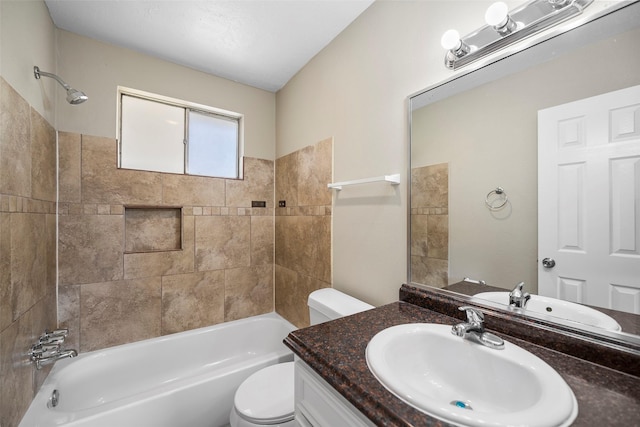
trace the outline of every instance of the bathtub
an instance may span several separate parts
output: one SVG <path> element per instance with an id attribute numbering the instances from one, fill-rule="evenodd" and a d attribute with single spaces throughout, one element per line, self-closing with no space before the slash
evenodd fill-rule
<path id="1" fill-rule="evenodd" d="M 249 318 L 82 354 L 75 358 L 58 361 L 32 402 L 19 427 L 48 427 L 53 426 L 86 427 L 219 427 L 228 426 L 235 390 L 252 373 L 268 365 L 293 360 L 293 353 L 281 342 L 295 327 L 274 312 Z M 54 390 L 58 391 L 58 405 L 52 408 L 50 401 Z"/>

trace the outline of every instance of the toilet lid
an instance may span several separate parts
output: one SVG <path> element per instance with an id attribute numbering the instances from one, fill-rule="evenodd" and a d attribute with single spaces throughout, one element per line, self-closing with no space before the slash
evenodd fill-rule
<path id="1" fill-rule="evenodd" d="M 246 420 L 257 423 L 274 424 L 280 422 L 285 422 L 293 418 L 294 414 L 294 361 L 273 365 L 258 371 L 245 380 L 236 391 L 234 402 L 235 407 L 239 415 Z"/>

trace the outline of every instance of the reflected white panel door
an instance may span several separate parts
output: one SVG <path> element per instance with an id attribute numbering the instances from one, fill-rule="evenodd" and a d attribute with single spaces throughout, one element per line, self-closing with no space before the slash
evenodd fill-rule
<path id="1" fill-rule="evenodd" d="M 630 88 L 538 111 L 538 169 L 539 197 L 538 230 L 539 294 L 581 303 L 640 314 L 640 85 Z M 555 266 L 549 267 L 550 262 L 542 263 L 545 258 L 555 261 Z"/>

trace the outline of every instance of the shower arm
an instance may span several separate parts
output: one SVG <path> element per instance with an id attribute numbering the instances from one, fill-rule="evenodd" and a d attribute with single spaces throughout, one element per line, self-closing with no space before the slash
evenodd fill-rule
<path id="1" fill-rule="evenodd" d="M 70 90 L 71 88 L 68 84 L 64 82 L 61 78 L 56 75 L 52 73 L 41 71 L 38 66 L 34 66 L 34 74 L 36 79 L 40 79 L 41 76 L 49 77 L 54 79 L 59 83 L 66 89 L 64 90 Z"/>

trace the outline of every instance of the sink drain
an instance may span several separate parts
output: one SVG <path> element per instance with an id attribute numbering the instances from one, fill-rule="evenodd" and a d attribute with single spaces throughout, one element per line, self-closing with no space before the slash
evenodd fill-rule
<path id="1" fill-rule="evenodd" d="M 470 403 L 462 401 L 456 400 L 454 400 L 450 402 L 450 404 L 459 408 L 471 410 L 473 410 L 473 409 L 470 404 Z"/>

